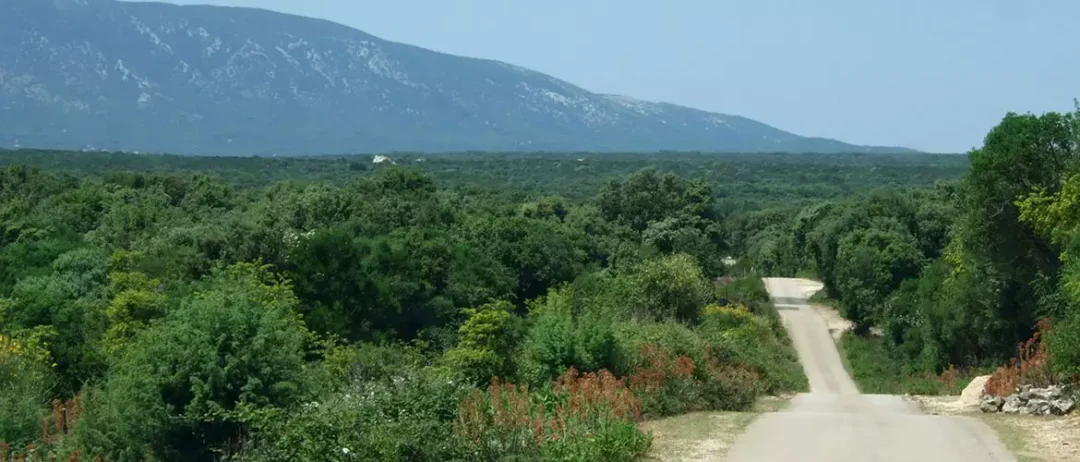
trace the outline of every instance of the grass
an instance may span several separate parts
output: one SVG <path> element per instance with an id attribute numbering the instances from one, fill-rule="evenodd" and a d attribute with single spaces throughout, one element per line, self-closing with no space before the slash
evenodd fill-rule
<path id="1" fill-rule="evenodd" d="M 842 354 L 842 359 L 861 392 L 869 394 L 959 395 L 975 375 L 974 371 L 962 372 L 950 369 L 941 374 L 937 374 L 914 370 L 911 366 L 896 358 L 887 349 L 884 339 L 872 335 L 864 337 L 849 334 L 844 336 L 840 343 Z"/>
<path id="2" fill-rule="evenodd" d="M 838 303 L 834 298 L 829 297 L 826 290 L 822 289 L 815 293 L 808 299 L 809 303 L 833 308 L 837 307 Z"/>
<path id="3" fill-rule="evenodd" d="M 1046 459 L 1036 456 L 1029 447 L 1029 443 L 1033 436 L 1029 429 L 1023 427 L 1015 424 L 1008 419 L 1012 416 L 992 415 L 979 416 L 986 423 L 996 432 L 1002 442 L 1010 452 L 1014 454 L 1019 462 L 1042 462 Z"/>
<path id="4" fill-rule="evenodd" d="M 699 412 L 645 422 L 640 425 L 641 429 L 653 434 L 652 448 L 646 460 L 653 461 L 700 461 L 721 459 L 737 438 L 753 421 L 763 413 L 780 411 L 788 405 L 789 397 L 765 397 L 756 402 L 753 410 L 746 412 Z"/>

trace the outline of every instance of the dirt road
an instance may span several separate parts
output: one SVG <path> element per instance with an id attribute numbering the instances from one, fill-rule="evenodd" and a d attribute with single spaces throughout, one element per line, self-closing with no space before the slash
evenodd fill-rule
<path id="1" fill-rule="evenodd" d="M 850 461 L 867 462 L 878 461 L 957 462 L 1015 461 L 990 428 L 975 419 L 956 416 L 933 416 L 921 414 L 915 404 L 897 396 L 861 395 L 843 367 L 836 347 L 823 318 L 806 304 L 806 281 L 772 278 L 765 282 L 788 329 L 810 382 L 811 392 L 797 396 L 786 410 L 765 415 L 749 426 L 745 434 L 738 438 L 727 455 L 729 461 L 780 462 Z"/>

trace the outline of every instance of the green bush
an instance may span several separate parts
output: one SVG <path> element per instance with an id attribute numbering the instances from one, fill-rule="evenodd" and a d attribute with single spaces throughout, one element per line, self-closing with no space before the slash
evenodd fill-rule
<path id="1" fill-rule="evenodd" d="M 1080 313 L 1075 312 L 1062 322 L 1057 323 L 1047 335 L 1045 340 L 1053 372 L 1058 375 L 1061 379 L 1072 382 L 1080 381 Z"/>
<path id="2" fill-rule="evenodd" d="M 346 461 L 363 460 L 392 462 L 401 461 L 467 461 L 465 445 L 454 435 L 452 425 L 459 403 L 471 387 L 425 371 L 413 371 L 391 378 L 358 382 L 321 400 L 305 403 L 281 418 L 263 426 L 254 441 L 239 459 L 243 461 Z"/>
<path id="3" fill-rule="evenodd" d="M 32 342 L 21 341 L 0 334 L 0 390 L 4 390 L 0 394 L 0 443 L 6 443 L 16 448 L 21 448 L 36 440 L 41 435 L 41 423 L 46 413 L 51 389 L 52 375 L 47 363 L 48 357 L 47 353 Z"/>
<path id="4" fill-rule="evenodd" d="M 750 313 L 744 306 L 721 307 L 716 305 L 705 308 L 703 315 L 703 321 L 697 332 L 709 343 L 712 358 L 724 364 L 741 366 L 759 375 L 762 392 L 775 393 L 808 390 L 808 383 L 796 353 L 786 337 L 779 336 L 766 319 Z"/>
<path id="5" fill-rule="evenodd" d="M 216 451 L 230 452 L 252 428 L 280 416 L 281 411 L 300 402 L 307 393 L 304 356 L 307 333 L 294 310 L 298 302 L 287 287 L 260 266 L 241 264 L 216 272 L 203 291 L 188 299 L 162 321 L 145 330 L 110 372 L 100 391 L 90 394 L 85 414 L 75 429 L 84 454 L 121 462 L 143 460 L 148 452 L 159 458 L 209 457 Z"/>
<path id="6" fill-rule="evenodd" d="M 446 352 L 445 357 L 446 363 L 468 381 L 478 385 L 486 384 L 494 377 L 506 378 L 516 376 L 512 357 L 519 345 L 524 330 L 518 317 L 512 314 L 514 307 L 508 302 L 500 301 L 481 306 L 480 308 L 464 310 L 468 318 L 459 329 L 460 337 L 458 346 Z"/>
<path id="7" fill-rule="evenodd" d="M 883 338 L 846 335 L 841 343 L 843 353 L 850 367 L 852 376 L 861 392 L 872 394 L 958 395 L 974 375 L 978 375 L 978 370 L 970 370 L 962 373 L 951 368 L 940 374 L 930 371 L 916 369 L 912 364 L 896 356 Z"/>
<path id="8" fill-rule="evenodd" d="M 762 388 L 758 382 L 759 375 L 742 366 L 724 365 L 710 359 L 703 370 L 699 374 L 701 394 L 705 403 L 705 409 L 714 410 L 742 411 L 749 410 L 755 402 Z"/>
<path id="9" fill-rule="evenodd" d="M 330 345 L 324 352 L 323 368 L 336 383 L 347 385 L 362 381 L 389 379 L 421 368 L 428 363 L 429 359 L 419 346 L 406 344 L 375 345 L 368 343 L 360 342 L 355 344 L 341 345 Z"/>
<path id="10" fill-rule="evenodd" d="M 572 367 L 580 371 L 591 372 L 614 367 L 615 339 L 610 320 L 603 317 L 601 313 L 590 311 L 575 314 L 575 293 L 573 287 L 565 286 L 559 290 L 552 289 L 546 296 L 529 302 L 531 325 L 523 348 L 522 359 L 536 363 L 538 376 L 528 381 L 533 384 L 547 383 Z"/>
<path id="11" fill-rule="evenodd" d="M 671 321 L 662 323 L 621 322 L 613 325 L 616 345 L 614 359 L 615 368 L 612 372 L 621 377 L 629 376 L 648 363 L 639 355 L 644 346 L 651 345 L 661 348 L 675 356 L 686 356 L 692 359 L 695 364 L 703 364 L 706 353 L 706 343 L 692 328 L 680 323 Z"/>
<path id="12" fill-rule="evenodd" d="M 701 308 L 713 300 L 713 294 L 696 260 L 692 256 L 685 254 L 678 254 L 644 262 L 636 270 L 631 278 L 639 292 L 639 297 L 633 311 L 634 318 L 645 320 L 665 320 L 672 319 L 690 323 L 698 322 Z"/>

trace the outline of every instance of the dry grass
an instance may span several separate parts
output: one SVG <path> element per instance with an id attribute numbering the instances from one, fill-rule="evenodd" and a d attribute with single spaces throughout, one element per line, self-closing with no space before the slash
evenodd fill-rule
<path id="1" fill-rule="evenodd" d="M 766 397 L 757 402 L 752 412 L 696 412 L 668 418 L 644 422 L 639 426 L 643 431 L 652 432 L 653 438 L 652 448 L 646 460 L 653 461 L 664 461 L 689 462 L 721 460 L 739 435 L 762 413 L 781 411 L 788 403 L 791 397 Z"/>
<path id="2" fill-rule="evenodd" d="M 1074 415 L 1062 417 L 995 413 L 986 415 L 976 409 L 955 407 L 950 404 L 958 398 L 954 396 L 918 396 L 911 398 L 918 401 L 925 413 L 939 415 L 965 415 L 980 419 L 995 430 L 1001 440 L 1020 462 L 1055 462 L 1080 461 L 1080 416 Z"/>
<path id="3" fill-rule="evenodd" d="M 1020 462 L 1053 462 L 1080 461 L 1080 417 L 1074 416 L 1061 417 L 1033 416 L 997 413 L 978 416 L 994 429 L 1006 445 L 1017 457 Z"/>

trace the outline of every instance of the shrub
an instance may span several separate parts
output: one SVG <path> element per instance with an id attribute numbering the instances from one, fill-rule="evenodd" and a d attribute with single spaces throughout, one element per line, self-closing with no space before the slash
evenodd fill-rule
<path id="1" fill-rule="evenodd" d="M 20 341 L 8 336 L 0 335 L 0 402 L 0 443 L 6 443 L 20 448 L 36 440 L 40 434 L 42 420 L 45 416 L 48 402 L 51 382 L 48 354 L 43 348 L 38 347 L 32 342 Z"/>
<path id="2" fill-rule="evenodd" d="M 241 263 L 215 273 L 203 291 L 195 294 L 163 320 L 142 333 L 110 372 L 100 390 L 89 393 L 85 414 L 76 427 L 81 446 L 87 455 L 99 455 L 118 462 L 144 459 L 148 451 L 156 457 L 209 456 L 217 451 L 229 451 L 247 436 L 249 430 L 280 415 L 280 411 L 300 402 L 307 393 L 304 357 L 306 331 L 294 310 L 298 303 L 288 286 L 269 273 L 265 267 Z"/>
<path id="3" fill-rule="evenodd" d="M 726 364 L 717 361 L 711 353 L 707 355 L 705 367 L 698 370 L 702 398 L 706 409 L 713 410 L 720 410 L 741 411 L 751 408 L 762 388 L 759 375 L 743 366 Z"/>
<path id="4" fill-rule="evenodd" d="M 1074 383 L 1080 381 L 1080 313 L 1074 313 L 1062 322 L 1058 323 L 1052 331 L 1046 335 L 1045 341 L 1052 371 L 1062 380 Z"/>
<path id="5" fill-rule="evenodd" d="M 1046 386 L 1056 382 L 1051 374 L 1047 344 L 1053 342 L 1045 342 L 1041 340 L 1045 337 L 1053 338 L 1052 331 L 1048 320 L 1042 320 L 1039 324 L 1039 328 L 1032 338 L 1018 345 L 1016 357 L 1012 359 L 1009 365 L 1000 367 L 996 370 L 988 381 L 986 387 L 987 393 L 997 396 L 1005 397 L 1013 393 L 1022 385 Z"/>
<path id="6" fill-rule="evenodd" d="M 366 460 L 379 461 L 426 461 L 467 460 L 464 445 L 454 436 L 452 423 L 460 403 L 470 387 L 430 372 L 419 370 L 405 373 L 394 378 L 357 382 L 321 400 L 306 403 L 276 421 L 263 426 L 255 440 L 238 459 L 245 461 L 286 461 L 307 460 L 330 461 Z"/>
<path id="7" fill-rule="evenodd" d="M 765 318 L 752 314 L 744 305 L 724 306 L 711 305 L 704 310 L 702 324 L 696 331 L 710 343 L 710 358 L 724 364 L 740 366 L 757 374 L 761 384 L 761 390 L 768 393 L 775 393 L 807 390 L 808 383 L 796 353 L 789 343 L 787 337 L 780 337 Z"/>
<path id="8" fill-rule="evenodd" d="M 509 302 L 502 301 L 484 305 L 477 309 L 465 309 L 468 318 L 459 330 L 460 336 L 459 345 L 446 353 L 445 358 L 448 364 L 466 379 L 476 384 L 484 384 L 494 377 L 511 377 L 515 374 L 511 357 L 519 342 L 522 329 L 517 318 L 511 314 L 513 307 Z"/>
<path id="9" fill-rule="evenodd" d="M 637 430 L 634 424 L 640 417 L 640 404 L 624 383 L 607 372 L 581 374 L 571 369 L 552 385 L 549 403 L 542 402 L 539 394 L 530 394 L 528 387 L 494 381 L 485 391 L 476 390 L 462 402 L 454 425 L 455 433 L 470 447 L 470 460 L 594 460 L 631 461 L 642 457 L 650 446 L 650 438 Z"/>
<path id="10" fill-rule="evenodd" d="M 958 370 L 949 367 L 939 374 L 934 370 L 922 369 L 917 365 L 905 360 L 884 338 L 847 335 L 842 340 L 841 347 L 850 367 L 853 378 L 862 393 L 877 394 L 958 395 L 973 376 L 979 375 L 979 371 L 972 369 Z"/>
<path id="11" fill-rule="evenodd" d="M 629 378 L 630 386 L 641 400 L 643 412 L 650 417 L 661 417 L 699 410 L 704 407 L 701 383 L 696 380 L 695 373 L 697 366 L 689 356 L 675 355 L 661 347 L 651 344 L 644 344 L 638 352 L 637 360 L 640 365 Z"/>
<path id="12" fill-rule="evenodd" d="M 592 372 L 613 367 L 615 348 L 615 339 L 610 320 L 595 312 L 574 313 L 574 291 L 570 286 L 557 290 L 550 290 L 547 296 L 529 302 L 531 327 L 524 345 L 523 360 L 535 362 L 538 376 L 528 382 L 534 384 L 546 383 L 571 368 L 581 371 Z"/>
<path id="13" fill-rule="evenodd" d="M 696 260 L 691 256 L 684 254 L 677 254 L 643 262 L 637 269 L 632 277 L 635 286 L 640 292 L 633 314 L 637 319 L 654 321 L 674 319 L 695 324 L 699 318 L 699 311 L 712 300 L 713 295 Z"/>
<path id="14" fill-rule="evenodd" d="M 394 344 L 380 345 L 361 342 L 354 344 L 329 346 L 324 353 L 323 367 L 337 384 L 350 385 L 357 382 L 388 379 L 399 376 L 423 366 L 429 360 L 417 345 Z"/>
<path id="15" fill-rule="evenodd" d="M 648 360 L 640 355 L 646 345 L 652 345 L 676 356 L 686 356 L 692 359 L 695 364 L 703 364 L 706 351 L 706 341 L 693 329 L 679 322 L 649 323 L 627 322 L 613 325 L 616 344 L 614 363 L 616 368 L 612 371 L 618 376 L 630 376 L 643 367 L 649 366 Z"/>

